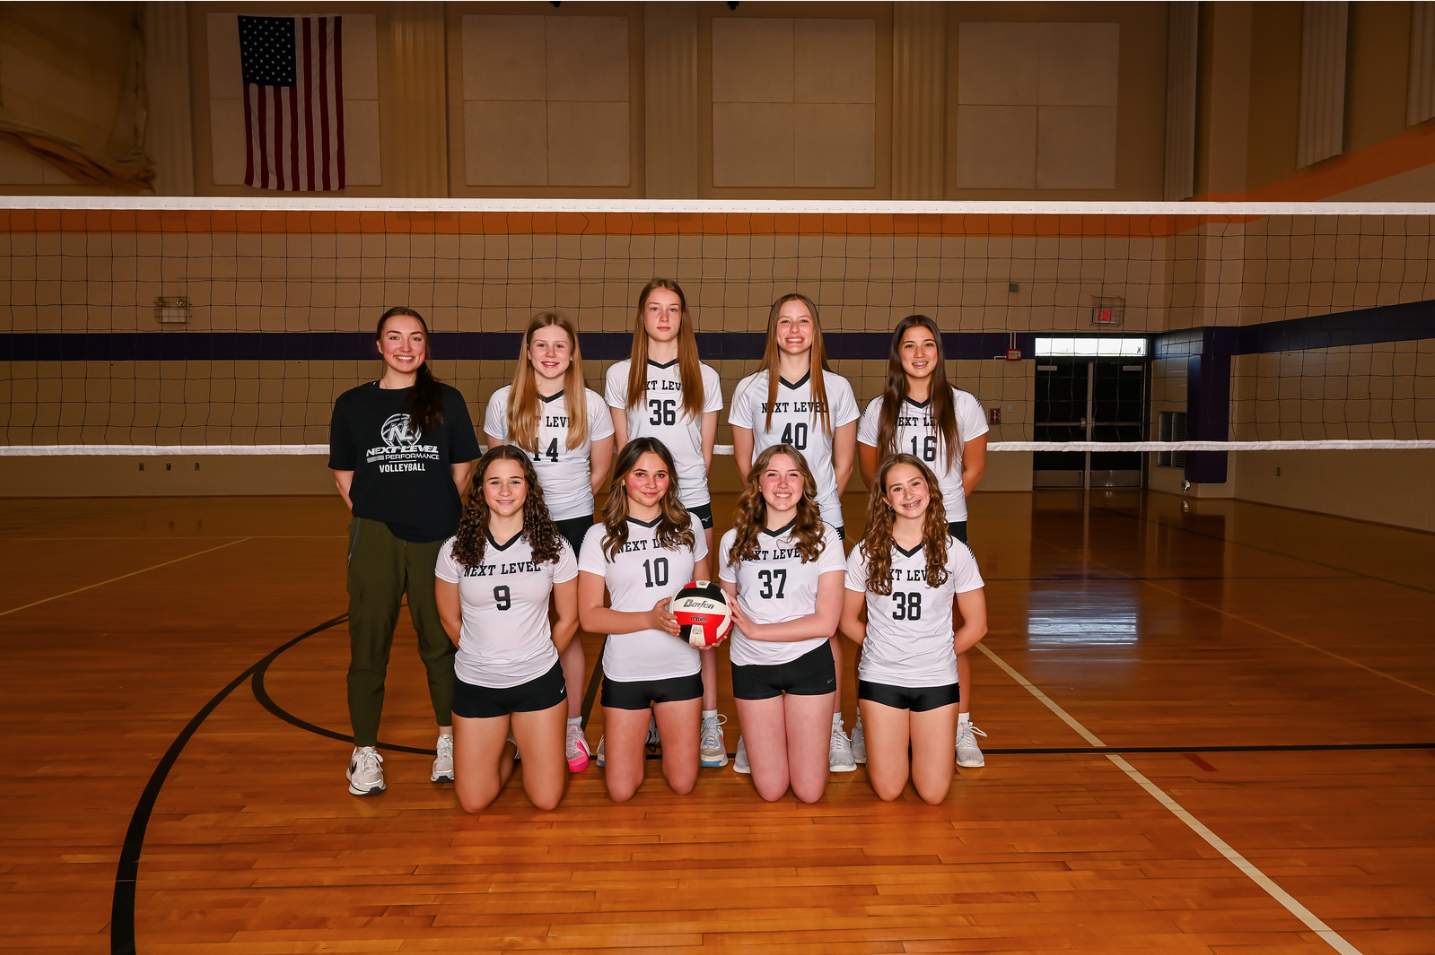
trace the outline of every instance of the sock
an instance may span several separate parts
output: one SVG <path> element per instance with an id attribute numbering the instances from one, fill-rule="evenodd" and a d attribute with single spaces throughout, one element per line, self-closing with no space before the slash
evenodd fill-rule
<path id="1" fill-rule="evenodd" d="M 958 717 L 958 721 L 959 725 L 962 723 L 970 723 L 970 712 L 965 712 L 963 713 L 959 713 Z"/>
<path id="2" fill-rule="evenodd" d="M 843 718 L 841 712 L 833 713 L 832 723 L 834 727 L 840 731 L 843 729 Z"/>
<path id="3" fill-rule="evenodd" d="M 716 719 L 718 715 L 718 711 L 715 709 L 711 710 L 702 710 L 702 717 L 703 721 L 710 719 Z"/>
<path id="4" fill-rule="evenodd" d="M 577 717 L 569 718 L 567 721 L 567 725 L 572 726 L 582 726 L 582 716 Z"/>

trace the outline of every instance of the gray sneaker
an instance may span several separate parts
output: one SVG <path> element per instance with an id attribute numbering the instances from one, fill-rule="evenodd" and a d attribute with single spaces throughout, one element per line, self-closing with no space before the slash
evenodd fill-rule
<path id="1" fill-rule="evenodd" d="M 722 767 L 727 765 L 728 757 L 725 748 L 725 739 L 720 725 L 727 721 L 725 716 L 719 715 L 704 720 L 701 729 L 700 752 L 700 765 L 704 767 Z"/>
<path id="2" fill-rule="evenodd" d="M 433 763 L 431 775 L 431 781 L 435 783 L 446 782 L 454 782 L 455 778 L 454 774 L 453 751 L 454 740 L 452 735 L 439 735 L 436 747 L 436 757 Z"/>
<path id="3" fill-rule="evenodd" d="M 741 774 L 751 774 L 751 770 L 745 745 L 742 737 L 740 736 L 735 758 L 734 763 L 734 771 Z"/>
<path id="4" fill-rule="evenodd" d="M 976 742 L 975 736 L 979 735 L 985 738 L 987 735 L 968 721 L 958 723 L 958 731 L 956 739 L 956 761 L 958 766 L 965 768 L 979 768 L 984 766 L 984 757 Z"/>
<path id="5" fill-rule="evenodd" d="M 829 770 L 833 772 L 850 772 L 855 771 L 857 764 L 854 756 L 852 743 L 847 736 L 838 725 L 834 723 L 831 730 L 829 757 Z"/>
<path id="6" fill-rule="evenodd" d="M 349 784 L 349 792 L 356 796 L 364 796 L 386 791 L 382 768 L 383 757 L 371 746 L 354 749 L 346 774 Z"/>
<path id="7" fill-rule="evenodd" d="M 864 765 L 867 761 L 863 726 L 859 715 L 852 732 L 850 742 L 850 752 L 855 763 Z"/>

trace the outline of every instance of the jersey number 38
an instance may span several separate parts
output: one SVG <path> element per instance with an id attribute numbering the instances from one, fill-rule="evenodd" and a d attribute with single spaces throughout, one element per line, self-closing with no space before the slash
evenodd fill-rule
<path id="1" fill-rule="evenodd" d="M 895 606 L 892 612 L 892 618 L 896 620 L 903 620 L 916 621 L 921 619 L 921 593 L 892 593 L 892 597 Z"/>

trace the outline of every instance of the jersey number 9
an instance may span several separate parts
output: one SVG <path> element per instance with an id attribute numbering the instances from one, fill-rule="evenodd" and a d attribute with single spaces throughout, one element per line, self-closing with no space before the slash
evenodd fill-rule
<path id="1" fill-rule="evenodd" d="M 496 605 L 496 609 L 500 611 L 508 611 L 511 607 L 511 592 L 509 586 L 497 586 L 493 588 L 493 594 Z"/>

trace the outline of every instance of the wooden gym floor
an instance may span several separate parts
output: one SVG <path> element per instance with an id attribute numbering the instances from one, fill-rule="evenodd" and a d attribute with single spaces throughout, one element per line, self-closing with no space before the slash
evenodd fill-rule
<path id="1" fill-rule="evenodd" d="M 992 631 L 976 664 L 975 721 L 986 733 L 987 768 L 961 771 L 944 806 L 877 802 L 861 771 L 835 776 L 818 805 L 765 804 L 732 769 L 704 770 L 695 794 L 672 797 L 652 761 L 644 791 L 624 807 L 608 803 L 596 765 L 576 778 L 557 812 L 536 813 L 513 785 L 486 814 L 470 818 L 427 773 L 434 736 L 408 621 L 396 641 L 383 734 L 389 792 L 367 800 L 348 796 L 342 773 L 349 747 L 344 701 L 345 513 L 336 498 L 7 500 L 0 503 L 0 717 L 6 726 L 0 865 L 0 948 L 50 952 L 165 952 L 706 950 L 791 953 L 1045 951 L 1431 953 L 1435 939 L 1435 536 L 1245 503 L 1126 492 L 1041 492 L 976 496 L 971 530 L 988 591 Z M 849 667 L 846 703 L 849 727 L 855 705 Z M 847 501 L 854 527 L 865 502 Z"/>

